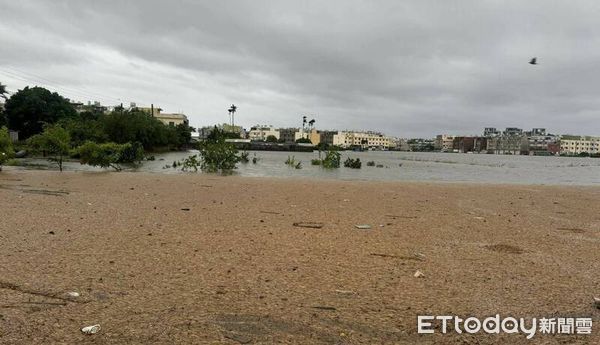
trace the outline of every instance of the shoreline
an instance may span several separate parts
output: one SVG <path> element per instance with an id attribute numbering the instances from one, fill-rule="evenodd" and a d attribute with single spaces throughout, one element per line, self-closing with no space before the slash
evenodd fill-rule
<path id="1" fill-rule="evenodd" d="M 422 335 L 416 332 L 416 315 L 452 315 L 484 317 L 497 314 L 519 317 L 591 317 L 595 322 L 592 336 L 537 336 L 530 342 L 522 335 L 474 335 L 472 340 L 486 344 L 567 341 L 592 344 L 600 339 L 600 310 L 594 307 L 592 298 L 600 293 L 598 249 L 600 242 L 600 189 L 580 186 L 480 185 L 450 183 L 279 179 L 259 177 L 160 174 L 121 172 L 4 171 L 0 173 L 0 207 L 4 212 L 0 227 L 0 287 L 0 299 L 11 308 L 2 308 L 0 343 L 79 343 L 92 340 L 108 343 L 185 343 L 236 344 L 247 340 L 253 343 L 392 343 L 397 344 L 430 343 L 461 344 L 466 339 L 457 334 Z M 79 328 L 100 323 L 102 330 L 93 336 L 82 335 Z M 305 228 L 294 223 L 321 222 L 321 228 Z M 71 290 L 80 293 L 80 298 L 65 297 Z M 421 278 L 413 277 L 417 270 L 425 275 Z M 357 229 L 362 224 L 371 225 L 370 229 Z"/>
<path id="2" fill-rule="evenodd" d="M 89 170 L 69 170 L 65 169 L 62 173 L 76 174 L 104 174 L 108 173 L 156 176 L 190 177 L 195 175 L 199 178 L 213 177 L 222 178 L 227 178 L 254 179 L 268 181 L 308 182 L 323 183 L 332 183 L 339 182 L 348 183 L 399 184 L 449 185 L 481 187 L 525 187 L 529 186 L 533 187 L 566 188 L 600 188 L 600 183 L 590 184 L 568 184 L 564 183 L 560 184 L 535 184 L 524 182 L 516 182 L 494 183 L 478 181 L 426 180 L 383 180 L 361 179 L 326 178 L 315 176 L 257 176 L 241 175 L 234 170 L 233 174 L 227 175 L 216 174 L 214 173 L 192 172 L 170 171 L 172 172 L 152 171 L 143 171 L 123 170 L 118 172 L 111 169 L 93 168 Z M 3 172 L 36 172 L 59 173 L 58 169 L 32 169 L 25 166 L 3 166 Z"/>

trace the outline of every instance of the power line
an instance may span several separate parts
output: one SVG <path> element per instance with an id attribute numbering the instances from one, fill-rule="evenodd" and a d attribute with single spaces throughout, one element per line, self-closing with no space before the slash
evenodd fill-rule
<path id="1" fill-rule="evenodd" d="M 74 90 L 69 90 L 63 87 L 57 87 L 53 85 L 49 85 L 48 83 L 40 83 L 39 81 L 28 78 L 12 73 L 0 69 L 0 72 L 11 78 L 12 78 L 29 83 L 37 84 L 43 86 L 45 86 L 54 91 L 62 94 L 71 98 L 82 98 L 87 100 L 91 100 L 98 99 L 98 97 L 93 96 L 89 94 Z M 106 98 L 103 97 L 99 99 L 106 101 Z M 113 103 L 113 101 L 109 101 L 111 102 L 106 103 Z M 75 96 L 77 97 L 70 97 Z"/>
<path id="2" fill-rule="evenodd" d="M 117 103 L 121 103 L 125 102 L 140 104 L 140 102 L 128 101 L 124 101 L 123 99 L 110 96 L 100 93 L 87 90 L 85 88 L 77 89 L 65 86 L 62 84 L 31 73 L 21 71 L 11 67 L 4 66 L 0 68 L 0 72 L 1 72 L 10 77 L 29 83 L 34 83 L 49 86 L 56 91 L 66 95 L 74 95 L 74 98 L 83 98 L 86 100 L 98 100 L 103 101 L 108 104 L 116 102 Z"/>
<path id="3" fill-rule="evenodd" d="M 16 74 L 27 77 L 39 80 L 44 81 L 50 84 L 57 85 L 65 89 L 75 90 L 62 84 L 29 72 L 22 71 L 16 68 L 9 66 L 4 66 L 3 68 L 7 69 L 14 74 Z M 116 98 L 108 95 L 96 92 L 89 91 L 82 87 L 79 87 L 76 91 L 83 94 L 89 95 L 93 95 L 94 97 L 98 97 L 106 99 L 111 99 L 119 102 L 123 101 L 119 98 Z"/>

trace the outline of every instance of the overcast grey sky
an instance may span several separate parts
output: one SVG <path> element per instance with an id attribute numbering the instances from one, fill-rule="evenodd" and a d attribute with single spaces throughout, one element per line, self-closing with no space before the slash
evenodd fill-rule
<path id="1" fill-rule="evenodd" d="M 98 100 L 107 104 L 136 102 L 140 105 L 156 104 L 168 112 L 185 111 L 194 127 L 227 122 L 230 103 L 237 104 L 236 122 L 248 127 L 258 123 L 279 126 L 300 126 L 302 114 L 315 118 L 319 129 L 368 129 L 404 137 L 430 137 L 438 133 L 477 134 L 486 126 L 546 127 L 553 132 L 600 135 L 600 1 L 484 1 L 367 0 L 289 1 L 184 1 L 0 0 L 0 81 L 13 92 L 27 85 L 43 85 L 77 101 Z M 536 55 L 540 64 L 534 67 L 527 62 Z"/>

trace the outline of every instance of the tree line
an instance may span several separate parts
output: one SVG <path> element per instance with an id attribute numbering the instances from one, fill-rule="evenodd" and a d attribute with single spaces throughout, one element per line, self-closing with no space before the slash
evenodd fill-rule
<path id="1" fill-rule="evenodd" d="M 91 141 L 99 143 L 113 142 L 121 144 L 129 142 L 138 142 L 147 150 L 167 148 L 176 150 L 190 143 L 192 129 L 186 124 L 174 126 L 166 125 L 148 113 L 137 109 L 125 109 L 117 107 L 114 111 L 106 114 L 92 106 L 82 112 L 77 112 L 73 105 L 65 98 L 42 87 L 25 87 L 6 100 L 3 114 L 0 118 L 0 127 L 5 126 L 12 130 L 19 132 L 19 138 L 25 140 L 43 131 L 44 126 L 56 124 L 69 132 L 72 146 L 78 146 L 87 141 Z"/>
<path id="2" fill-rule="evenodd" d="M 192 128 L 185 124 L 174 126 L 166 125 L 148 113 L 137 109 L 124 109 L 120 106 L 108 113 L 99 110 L 95 107 L 88 107 L 79 113 L 69 100 L 56 93 L 41 87 L 26 87 L 8 98 L 5 86 L 0 83 L 0 98 L 5 99 L 4 110 L 0 112 L 0 165 L 15 154 L 6 128 L 19 132 L 19 139 L 26 143 L 26 147 L 29 151 L 50 156 L 62 170 L 62 161 L 67 157 L 79 158 L 82 164 L 87 164 L 120 169 L 119 163 L 129 163 L 141 160 L 145 150 L 175 150 L 185 148 L 190 144 Z"/>

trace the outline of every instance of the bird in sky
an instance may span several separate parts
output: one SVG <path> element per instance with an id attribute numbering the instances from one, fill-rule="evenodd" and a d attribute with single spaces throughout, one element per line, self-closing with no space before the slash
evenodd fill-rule
<path id="1" fill-rule="evenodd" d="M 533 57 L 529 62 L 529 64 L 534 65 L 538 64 L 537 63 L 537 57 Z"/>

